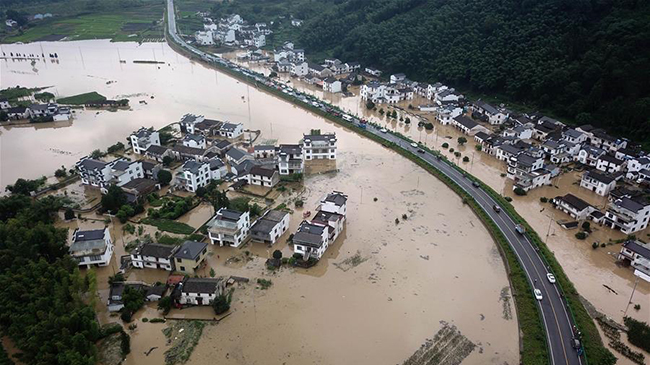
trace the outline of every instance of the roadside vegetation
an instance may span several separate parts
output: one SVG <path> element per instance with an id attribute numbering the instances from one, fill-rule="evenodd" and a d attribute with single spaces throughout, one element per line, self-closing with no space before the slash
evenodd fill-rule
<path id="1" fill-rule="evenodd" d="M 67 97 L 57 99 L 57 102 L 61 104 L 76 105 L 82 105 L 91 102 L 102 101 L 106 100 L 106 97 L 96 92 L 90 92 Z"/>

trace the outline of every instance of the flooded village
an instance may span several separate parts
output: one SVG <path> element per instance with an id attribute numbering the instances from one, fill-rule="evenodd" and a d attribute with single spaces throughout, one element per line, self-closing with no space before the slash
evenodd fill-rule
<path id="1" fill-rule="evenodd" d="M 115 109 L 95 104 L 63 111 L 71 118 L 39 124 L 0 123 L 0 184 L 3 188 L 20 178 L 47 177 L 47 184 L 69 181 L 51 175 L 62 166 L 79 179 L 45 194 L 63 196 L 73 201 L 74 219 L 61 214 L 56 226 L 68 229 L 72 253 L 88 259 L 97 280 L 97 311 L 100 323 L 123 323 L 131 337 L 131 351 L 124 364 L 285 363 L 418 363 L 418 356 L 448 345 L 449 364 L 518 364 L 521 338 L 504 260 L 487 229 L 466 204 L 442 182 L 402 156 L 354 132 L 354 126 L 342 126 L 181 55 L 163 43 L 111 43 L 105 40 L 2 45 L 2 52 L 57 54 L 56 61 L 44 57 L 35 62 L 7 57 L 0 60 L 1 87 L 45 87 L 58 98 L 95 91 L 113 100 L 129 99 L 129 107 Z M 570 129 L 538 116 L 525 116 L 524 124 L 515 122 L 514 113 L 483 103 L 436 102 L 436 95 L 460 95 L 442 85 L 411 86 L 411 92 L 398 89 L 409 82 L 404 74 L 381 84 L 374 69 L 357 69 L 366 83 L 349 82 L 344 94 L 340 80 L 355 72 L 341 72 L 315 80 L 314 73 L 347 65 L 354 71 L 355 63 L 310 64 L 305 60 L 287 66 L 287 56 L 274 61 L 272 54 L 263 54 L 267 62 L 254 62 L 239 50 L 222 54 L 225 59 L 265 75 L 277 73 L 276 83 L 281 91 L 313 96 L 347 112 L 349 118 L 375 124 L 439 152 L 513 202 L 515 208 L 543 238 L 580 294 L 595 310 L 620 323 L 624 315 L 650 322 L 650 283 L 638 279 L 620 256 L 629 233 L 644 241 L 650 232 L 647 227 L 626 233 L 606 227 L 608 214 L 632 199 L 646 168 L 644 158 L 604 144 L 591 149 L 568 139 L 595 139 L 591 130 Z M 103 212 L 97 206 L 116 182 L 131 201 L 141 201 L 142 210 Z M 128 285 L 144 292 L 148 300 L 125 324 L 120 295 Z M 601 153 L 580 167 L 568 153 L 572 144 L 575 154 Z M 600 194 L 589 176 L 610 181 L 607 193 Z M 103 256 L 88 255 L 88 240 L 102 247 Z M 228 302 L 229 311 L 216 314 L 215 297 Z M 158 306 L 165 295 L 173 299 L 166 315 Z M 171 179 L 162 184 L 160 171 L 170 172 Z M 118 143 L 124 147 L 94 156 Z M 641 165 L 628 177 L 633 160 Z M 293 45 L 283 55 L 295 54 Z M 500 113 L 504 121 L 491 122 Z M 630 301 L 642 309 L 627 308 Z M 622 356 L 618 363 L 632 363 Z"/>

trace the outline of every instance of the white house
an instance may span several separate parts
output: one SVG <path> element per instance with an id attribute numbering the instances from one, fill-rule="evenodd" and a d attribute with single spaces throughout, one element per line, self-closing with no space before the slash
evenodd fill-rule
<path id="1" fill-rule="evenodd" d="M 271 188 L 278 184 L 280 180 L 278 172 L 276 170 L 267 168 L 260 166 L 254 165 L 250 170 L 244 178 L 249 184 L 254 185 Z"/>
<path id="2" fill-rule="evenodd" d="M 289 226 L 290 216 L 287 212 L 275 210 L 269 210 L 261 217 L 254 222 L 251 228 L 250 232 L 252 239 L 261 242 L 271 245 L 275 244 L 279 238 L 286 232 Z"/>
<path id="3" fill-rule="evenodd" d="M 292 19 L 291 21 L 291 25 L 297 27 L 298 27 L 302 26 L 303 20 L 297 19 Z"/>
<path id="4" fill-rule="evenodd" d="M 174 264 L 173 255 L 179 247 L 177 246 L 153 243 L 146 243 L 148 244 L 143 244 L 134 249 L 130 254 L 132 266 L 136 268 L 149 268 L 170 271 L 174 271 Z"/>
<path id="5" fill-rule="evenodd" d="M 236 123 L 238 124 L 232 123 L 227 122 L 222 124 L 221 128 L 219 130 L 219 135 L 227 138 L 232 139 L 236 138 L 242 135 L 244 131 L 242 123 Z"/>
<path id="6" fill-rule="evenodd" d="M 639 173 L 641 171 L 650 169 L 650 158 L 644 157 L 639 157 L 631 160 L 627 161 L 627 169 L 626 178 L 631 179 L 638 179 Z"/>
<path id="7" fill-rule="evenodd" d="M 484 119 L 492 125 L 499 125 L 503 124 L 507 120 L 509 116 L 509 112 L 504 109 L 499 109 L 483 101 L 479 100 L 473 104 L 473 110 L 474 114 L 477 114 L 479 118 Z"/>
<path id="8" fill-rule="evenodd" d="M 607 196 L 611 190 L 615 188 L 616 184 L 616 180 L 612 177 L 608 175 L 592 170 L 593 171 L 588 171 L 583 174 L 581 179 L 580 186 L 587 189 L 592 191 L 599 195 L 603 196 Z"/>
<path id="9" fill-rule="evenodd" d="M 212 31 L 206 30 L 204 31 L 197 31 L 195 34 L 195 38 L 196 42 L 200 45 L 214 45 L 214 37 Z"/>
<path id="10" fill-rule="evenodd" d="M 223 295 L 225 291 L 225 281 L 221 278 L 204 278 L 188 277 L 178 284 L 179 288 L 179 297 L 175 299 L 181 305 L 193 305 L 204 306 L 211 305 L 217 296 Z"/>
<path id="11" fill-rule="evenodd" d="M 184 163 L 179 172 L 176 173 L 176 180 L 175 185 L 177 188 L 186 190 L 190 192 L 196 192 L 198 188 L 207 186 L 211 180 L 210 162 L 201 162 L 190 160 Z"/>
<path id="12" fill-rule="evenodd" d="M 92 159 L 84 156 L 75 166 L 81 178 L 82 184 L 98 187 L 105 193 L 110 185 L 114 184 L 118 186 L 122 186 L 137 178 L 144 178 L 144 169 L 141 161 L 130 161 L 125 158 L 119 158 L 107 163 L 107 162 Z"/>
<path id="13" fill-rule="evenodd" d="M 152 130 L 142 127 L 137 131 L 131 134 L 130 139 L 132 148 L 134 153 L 138 154 L 142 154 L 152 145 L 161 145 L 159 133 L 158 131 Z"/>
<path id="14" fill-rule="evenodd" d="M 186 134 L 183 139 L 182 142 L 183 145 L 189 147 L 205 149 L 207 146 L 207 141 L 205 136 L 197 134 Z"/>
<path id="15" fill-rule="evenodd" d="M 585 220 L 589 215 L 592 212 L 597 209 L 588 203 L 572 194 L 567 194 L 563 196 L 559 196 L 555 198 L 551 201 L 553 205 L 556 209 L 560 210 L 569 215 L 575 219 L 580 220 Z"/>
<path id="16" fill-rule="evenodd" d="M 231 165 L 236 164 L 240 164 L 245 160 L 253 159 L 253 156 L 244 151 L 241 150 L 237 148 L 234 147 L 229 149 L 226 153 L 226 161 L 230 163 Z"/>
<path id="17" fill-rule="evenodd" d="M 308 63 L 303 61 L 304 62 L 297 62 L 291 63 L 290 73 L 291 75 L 299 77 L 307 75 L 309 71 Z"/>
<path id="18" fill-rule="evenodd" d="M 216 157 L 212 157 L 208 162 L 210 171 L 210 180 L 222 180 L 228 173 L 227 167 L 222 160 Z"/>
<path id="19" fill-rule="evenodd" d="M 296 173 L 303 173 L 304 169 L 304 156 L 302 148 L 300 145 L 288 145 L 280 145 L 277 154 L 279 175 L 290 175 Z"/>
<path id="20" fill-rule="evenodd" d="M 437 112 L 436 119 L 440 124 L 445 125 L 452 123 L 453 119 L 461 115 L 463 111 L 460 107 L 453 105 L 446 105 L 437 108 Z"/>
<path id="21" fill-rule="evenodd" d="M 89 268 L 92 266 L 107 266 L 110 262 L 114 250 L 114 246 L 107 226 L 103 229 L 89 230 L 82 231 L 78 229 L 73 232 L 72 242 L 69 249 L 71 257 L 77 261 L 79 266 Z"/>
<path id="22" fill-rule="evenodd" d="M 628 197 L 624 197 L 611 202 L 608 206 L 603 222 L 604 225 L 620 231 L 628 235 L 645 229 L 648 225 L 648 221 L 650 217 L 650 205 L 646 202 L 638 200 L 634 200 Z"/>
<path id="23" fill-rule="evenodd" d="M 613 173 L 621 171 L 625 164 L 625 161 L 616 158 L 610 155 L 606 154 L 599 157 L 597 161 L 596 168 L 597 170 L 602 171 L 608 173 Z"/>
<path id="24" fill-rule="evenodd" d="M 394 84 L 397 83 L 402 82 L 406 79 L 406 75 L 403 73 L 397 73 L 399 74 L 394 74 L 390 76 L 390 83 Z"/>
<path id="25" fill-rule="evenodd" d="M 198 116 L 193 114 L 185 114 L 181 119 L 179 123 L 180 125 L 181 132 L 185 133 L 194 134 L 198 133 L 195 128 L 196 124 L 197 124 L 205 120 L 205 117 L 201 115 Z"/>
<path id="26" fill-rule="evenodd" d="M 338 79 L 331 77 L 327 77 L 323 82 L 323 90 L 327 92 L 336 93 L 337 93 L 342 91 L 342 85 L 341 81 L 337 80 Z"/>
<path id="27" fill-rule="evenodd" d="M 319 210 L 339 214 L 345 216 L 347 215 L 347 196 L 342 193 L 337 191 L 333 191 L 320 201 Z"/>
<path id="28" fill-rule="evenodd" d="M 563 132 L 563 138 L 568 141 L 577 144 L 585 143 L 588 138 L 588 136 L 586 133 L 573 129 L 569 129 Z"/>
<path id="29" fill-rule="evenodd" d="M 10 106 L 9 102 L 7 98 L 0 98 L 0 109 L 4 110 L 10 108 Z"/>
<path id="30" fill-rule="evenodd" d="M 366 73 L 372 76 L 379 77 L 381 76 L 382 73 L 383 72 L 375 68 L 369 67 L 367 67 L 364 69 L 365 73 Z"/>
<path id="31" fill-rule="evenodd" d="M 650 276 L 650 245 L 646 243 L 636 240 L 628 240 L 622 244 L 621 250 L 618 256 L 618 260 L 626 261 L 636 270 L 638 270 L 645 274 Z"/>
<path id="32" fill-rule="evenodd" d="M 266 37 L 264 34 L 260 33 L 257 33 L 253 35 L 252 39 L 254 47 L 259 48 L 266 46 Z"/>
<path id="33" fill-rule="evenodd" d="M 256 159 L 273 158 L 276 156 L 276 147 L 272 145 L 258 145 L 254 146 L 254 156 Z"/>
<path id="34" fill-rule="evenodd" d="M 574 160 L 585 165 L 594 167 L 598 165 L 597 164 L 598 159 L 606 153 L 604 150 L 587 144 L 583 144 L 582 147 L 578 153 L 574 158 Z"/>
<path id="35" fill-rule="evenodd" d="M 245 241 L 249 234 L 250 226 L 250 217 L 249 212 L 241 212 L 224 208 L 221 208 L 217 213 L 207 224 L 208 230 L 208 234 L 212 244 L 218 244 L 221 246 L 227 245 L 229 246 L 238 247 Z"/>
<path id="36" fill-rule="evenodd" d="M 297 232 L 293 236 L 294 253 L 302 255 L 305 260 L 313 257 L 319 261 L 329 246 L 328 231 L 328 226 L 317 224 L 313 224 L 306 221 L 303 221 L 298 228 Z"/>
<path id="37" fill-rule="evenodd" d="M 460 130 L 464 133 L 469 135 L 473 135 L 478 132 L 482 131 L 486 132 L 487 130 L 483 127 L 479 125 L 471 119 L 463 115 L 459 115 L 452 120 L 451 125 Z"/>
<path id="38" fill-rule="evenodd" d="M 336 159 L 337 141 L 335 133 L 328 134 L 304 135 L 301 143 L 305 160 L 310 160 L 325 159 L 334 160 Z"/>

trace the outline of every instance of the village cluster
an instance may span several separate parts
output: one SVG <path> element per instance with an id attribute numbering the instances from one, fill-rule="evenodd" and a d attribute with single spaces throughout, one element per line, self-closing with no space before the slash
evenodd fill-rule
<path id="1" fill-rule="evenodd" d="M 238 190 L 250 184 L 269 190 L 276 186 L 282 177 L 290 177 L 292 182 L 304 173 L 306 162 L 314 160 L 336 160 L 336 134 L 322 134 L 316 130 L 304 135 L 298 144 L 262 145 L 252 146 L 244 140 L 243 124 L 218 121 L 187 113 L 179 122 L 180 136 L 168 146 L 162 145 L 159 131 L 142 127 L 128 137 L 132 153 L 139 158 L 135 160 L 121 157 L 108 161 L 85 156 L 75 165 L 83 184 L 99 189 L 105 194 L 112 185 L 119 186 L 127 195 L 129 203 L 144 202 L 148 195 L 161 188 L 157 172 L 173 163 L 179 166 L 174 172 L 170 192 L 177 190 L 194 193 L 214 181 L 228 185 L 223 189 Z M 206 224 L 206 242 L 188 241 L 176 246 L 156 243 L 141 244 L 120 260 L 122 272 L 131 268 L 164 270 L 171 273 L 167 285 L 152 286 L 145 283 L 117 282 L 112 284 L 108 307 L 110 311 L 120 311 L 123 306 L 122 294 L 127 286 L 143 291 L 147 300 L 158 300 L 172 286 L 171 295 L 175 305 L 209 305 L 235 278 L 195 278 L 197 270 L 206 265 L 205 259 L 210 245 L 240 247 L 251 241 L 273 246 L 289 230 L 290 214 L 284 209 L 268 209 L 253 221 L 249 212 L 220 208 Z M 321 198 L 311 221 L 303 220 L 292 237 L 294 256 L 303 265 L 317 263 L 343 230 L 347 211 L 347 195 L 334 191 Z M 115 251 L 109 228 L 96 230 L 76 230 L 73 235 L 69 253 L 83 267 L 108 266 Z M 301 218 L 305 219 L 312 214 L 305 212 Z"/>
<path id="2" fill-rule="evenodd" d="M 39 104 L 41 103 L 34 103 L 27 106 L 22 106 L 16 105 L 12 106 L 6 98 L 0 100 L 0 110 L 6 113 L 8 120 L 27 120 L 60 121 L 66 121 L 72 119 L 72 113 L 69 107 L 59 105 L 55 103 Z"/>
<path id="3" fill-rule="evenodd" d="M 214 45 L 220 45 L 234 47 L 238 46 L 260 48 L 266 46 L 266 37 L 273 32 L 268 28 L 266 23 L 247 24 L 240 15 L 234 14 L 215 22 L 206 16 L 203 18 L 204 24 L 204 31 L 198 31 L 193 35 L 197 44 L 205 46 Z"/>

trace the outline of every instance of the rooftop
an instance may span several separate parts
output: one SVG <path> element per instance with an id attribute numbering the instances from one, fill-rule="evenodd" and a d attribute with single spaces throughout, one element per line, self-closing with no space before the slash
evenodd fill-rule
<path id="1" fill-rule="evenodd" d="M 192 241 L 185 241 L 178 250 L 173 256 L 176 258 L 195 260 L 208 245 L 207 243 Z"/>
<path id="2" fill-rule="evenodd" d="M 174 253 L 178 246 L 167 245 L 163 244 L 153 243 L 150 243 L 139 246 L 133 252 L 133 254 L 152 257 L 161 258 L 168 258 Z"/>
<path id="3" fill-rule="evenodd" d="M 556 199 L 560 199 L 577 210 L 578 211 L 582 211 L 587 208 L 592 206 L 583 200 L 577 197 L 572 194 L 566 194 L 565 196 L 556 198 Z"/>

